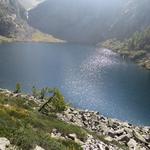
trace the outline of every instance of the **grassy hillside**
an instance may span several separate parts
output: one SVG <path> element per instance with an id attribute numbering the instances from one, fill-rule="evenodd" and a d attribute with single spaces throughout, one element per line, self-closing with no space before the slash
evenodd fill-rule
<path id="1" fill-rule="evenodd" d="M 44 115 L 38 111 L 39 107 L 34 101 L 30 101 L 26 98 L 22 98 L 21 96 L 14 97 L 10 96 L 6 96 L 5 94 L 1 93 L 0 96 L 0 137 L 5 137 L 9 139 L 11 143 L 11 144 L 16 146 L 20 149 L 27 150 L 31 149 L 38 145 L 45 149 L 46 150 L 81 150 L 81 149 L 80 145 L 76 143 L 70 139 L 70 140 L 52 138 L 51 135 L 52 130 L 55 129 L 64 134 L 64 136 L 73 133 L 75 133 L 79 139 L 83 139 L 86 138 L 87 132 L 83 129 L 79 127 L 72 125 L 66 123 L 57 119 L 55 115 L 55 113 L 51 113 L 47 116 L 48 115 Z"/>
<path id="2" fill-rule="evenodd" d="M 65 101 L 64 97 L 58 89 L 54 88 L 44 88 L 39 90 L 34 87 L 32 89 L 32 95 L 26 95 L 21 93 L 21 87 L 18 83 L 14 92 L 9 91 L 5 89 L 0 89 L 0 148 L 5 144 L 4 139 L 12 144 L 5 145 L 7 150 L 37 150 L 36 147 L 39 146 L 45 150 L 89 150 L 100 149 L 123 150 L 127 150 L 135 148 L 140 149 L 149 149 L 149 139 L 150 127 L 141 127 L 135 126 L 129 123 L 120 121 L 116 119 L 107 118 L 97 112 L 85 110 L 76 109 L 67 105 Z"/>

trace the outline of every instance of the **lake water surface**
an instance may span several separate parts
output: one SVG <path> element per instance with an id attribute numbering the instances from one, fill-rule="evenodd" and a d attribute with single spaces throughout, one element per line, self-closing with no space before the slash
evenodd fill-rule
<path id="1" fill-rule="evenodd" d="M 93 46 L 69 44 L 58 44 L 24 43 L 13 43 L 0 45 L 0 88 L 7 88 L 13 90 L 17 82 L 21 83 L 25 92 L 30 92 L 33 85 L 39 88 L 46 87 L 57 87 L 61 89 L 67 101 L 74 105 L 73 106 L 85 109 L 94 110 L 98 111 L 104 115 L 137 124 L 144 125 L 150 125 L 150 71 L 145 70 L 130 62 L 131 61 L 124 60 L 118 55 L 114 53 L 110 50 L 97 48 Z"/>

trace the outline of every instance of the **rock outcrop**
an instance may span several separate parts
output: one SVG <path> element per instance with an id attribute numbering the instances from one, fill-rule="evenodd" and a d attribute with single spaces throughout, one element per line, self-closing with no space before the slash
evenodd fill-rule
<path id="1" fill-rule="evenodd" d="M 5 36 L 10 38 L 19 37 L 22 39 L 26 37 L 28 34 L 28 38 L 30 36 L 33 31 L 33 29 L 27 25 L 26 21 L 24 20 L 26 16 L 25 15 L 26 10 L 21 6 L 17 0 L 11 1 L 13 0 L 8 0 L 6 1 L 0 1 L 0 35 Z"/>
<path id="2" fill-rule="evenodd" d="M 6 42 L 10 39 L 14 40 L 15 41 L 25 41 L 42 42 L 65 42 L 56 38 L 51 35 L 43 33 L 36 29 L 28 25 L 27 20 L 27 10 L 20 4 L 18 0 L 0 0 L 0 36 L 3 36 L 9 38 L 8 40 L 2 40 L 2 41 Z M 1 42 L 1 38 L 0 41 Z"/>
<path id="3" fill-rule="evenodd" d="M 106 141 L 110 143 L 115 142 L 119 143 L 122 145 L 127 145 L 127 146 L 130 150 L 134 149 L 132 150 L 149 150 L 150 148 L 150 127 L 143 127 L 135 126 L 127 122 L 122 122 L 116 119 L 113 119 L 105 117 L 97 112 L 85 110 L 80 110 L 72 108 L 68 108 L 66 111 L 60 114 L 57 114 L 58 117 L 62 120 L 66 122 L 74 124 L 85 128 L 96 133 L 100 136 L 103 136 L 105 140 Z"/>

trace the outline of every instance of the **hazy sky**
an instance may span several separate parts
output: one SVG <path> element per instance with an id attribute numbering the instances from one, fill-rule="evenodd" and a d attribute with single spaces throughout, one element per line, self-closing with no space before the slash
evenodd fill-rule
<path id="1" fill-rule="evenodd" d="M 25 9 L 29 10 L 36 6 L 40 3 L 44 1 L 45 0 L 18 0 L 24 7 Z"/>

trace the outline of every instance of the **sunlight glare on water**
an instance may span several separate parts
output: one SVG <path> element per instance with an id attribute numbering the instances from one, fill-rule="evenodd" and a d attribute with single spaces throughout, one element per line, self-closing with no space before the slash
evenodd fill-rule
<path id="1" fill-rule="evenodd" d="M 70 89 L 73 87 L 75 89 L 71 91 L 71 95 L 73 95 L 73 97 L 80 97 L 78 100 L 78 105 L 82 106 L 82 104 L 86 102 L 88 104 L 89 108 L 92 107 L 97 107 L 97 100 L 101 103 L 104 105 L 102 106 L 107 105 L 108 100 L 107 102 L 105 99 L 105 93 L 102 93 L 103 90 L 97 89 L 97 86 L 95 86 L 94 82 L 98 82 L 100 84 L 99 88 L 104 88 L 103 77 L 103 76 L 105 73 L 106 67 L 111 67 L 111 65 L 117 65 L 117 63 L 119 63 L 115 57 L 115 56 L 119 56 L 118 55 L 111 51 L 107 49 L 98 49 L 98 48 L 92 53 L 94 54 L 83 60 L 79 67 L 79 71 L 75 69 L 77 68 L 71 69 L 67 72 L 66 77 L 65 85 L 68 89 Z M 100 95 L 101 95 L 98 99 L 97 94 L 100 90 L 101 91 Z M 97 72 L 99 72 L 99 76 L 97 78 Z M 109 58 L 113 55 L 113 59 Z M 76 74 L 76 76 L 73 75 Z"/>

